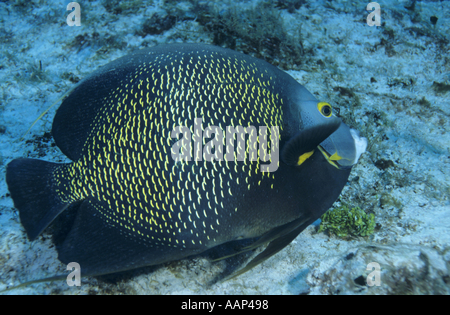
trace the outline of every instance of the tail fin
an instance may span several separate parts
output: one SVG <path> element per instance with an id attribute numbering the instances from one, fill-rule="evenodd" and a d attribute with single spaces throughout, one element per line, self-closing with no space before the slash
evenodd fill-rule
<path id="1" fill-rule="evenodd" d="M 21 222 L 25 229 L 29 239 L 33 240 L 62 212 L 71 204 L 63 201 L 58 197 L 52 177 L 53 171 L 62 165 L 35 159 L 21 158 L 12 161 L 7 165 L 6 172 L 6 181 L 15 206 L 19 211 Z"/>

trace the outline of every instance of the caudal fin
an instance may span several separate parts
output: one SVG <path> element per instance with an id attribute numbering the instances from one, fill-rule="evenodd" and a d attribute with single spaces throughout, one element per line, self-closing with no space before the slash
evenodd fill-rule
<path id="1" fill-rule="evenodd" d="M 25 229 L 29 239 L 33 240 L 63 211 L 71 204 L 61 201 L 57 194 L 55 185 L 52 178 L 53 171 L 62 165 L 35 159 L 20 158 L 12 161 L 7 165 L 6 172 L 6 181 L 15 206 L 19 211 L 21 222 Z"/>

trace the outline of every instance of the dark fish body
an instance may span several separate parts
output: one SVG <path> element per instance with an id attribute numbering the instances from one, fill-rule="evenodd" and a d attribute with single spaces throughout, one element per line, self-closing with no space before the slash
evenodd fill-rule
<path id="1" fill-rule="evenodd" d="M 7 166 L 7 183 L 22 223 L 30 239 L 34 239 L 68 208 L 75 214 L 57 247 L 59 258 L 64 263 L 79 262 L 83 274 L 103 274 L 163 263 L 193 255 L 227 242 L 260 237 L 255 246 L 270 243 L 262 260 L 282 249 L 306 227 L 322 215 L 337 198 L 346 182 L 353 162 L 346 166 L 339 165 L 339 159 L 331 162 L 327 144 L 339 135 L 348 143 L 352 152 L 353 139 L 345 125 L 336 117 L 327 112 L 308 91 L 287 74 L 263 61 L 229 50 L 200 44 L 172 44 L 141 50 L 110 63 L 83 80 L 63 102 L 54 118 L 52 133 L 57 145 L 73 163 L 59 164 L 32 159 L 15 159 Z M 254 126 L 257 133 L 262 127 L 279 127 L 278 141 L 268 144 L 273 153 L 279 149 L 281 158 L 274 172 L 261 172 L 261 166 L 272 162 L 249 159 L 250 134 L 245 139 L 247 157 L 241 162 L 233 152 L 226 152 L 226 126 Z M 170 136 L 176 126 L 188 127 L 191 135 L 191 161 L 174 161 L 170 150 L 179 139 Z M 224 158 L 220 161 L 201 158 L 209 141 L 218 135 L 206 135 L 207 126 L 218 126 L 223 132 L 223 147 L 216 145 L 212 151 Z M 196 118 L 201 118 L 201 130 L 194 130 Z"/>

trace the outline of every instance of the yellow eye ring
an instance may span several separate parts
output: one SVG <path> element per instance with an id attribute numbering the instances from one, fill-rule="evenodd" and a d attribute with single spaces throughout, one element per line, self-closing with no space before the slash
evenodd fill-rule
<path id="1" fill-rule="evenodd" d="M 332 108 L 330 104 L 326 102 L 319 102 L 317 105 L 317 107 L 319 111 L 324 117 L 328 118 L 332 116 Z"/>

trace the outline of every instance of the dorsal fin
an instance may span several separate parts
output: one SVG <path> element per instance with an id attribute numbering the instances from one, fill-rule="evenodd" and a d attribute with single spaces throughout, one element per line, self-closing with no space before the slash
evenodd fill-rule
<path id="1" fill-rule="evenodd" d="M 51 104 L 45 111 L 41 113 L 31 125 L 20 139 L 21 142 L 28 133 L 41 118 L 48 113 L 48 111 L 61 101 L 67 96 L 71 93 L 76 86 L 73 86 L 73 87 Z"/>
<path id="2" fill-rule="evenodd" d="M 55 115 L 52 128 L 52 134 L 57 145 L 65 155 L 75 162 L 80 156 L 81 150 L 85 142 L 93 128 L 92 124 L 95 120 L 97 115 L 106 104 L 104 100 L 111 92 L 117 88 L 131 70 L 135 68 L 135 64 L 136 58 L 119 58 L 95 72 L 83 80 L 74 88 L 72 92 L 62 103 Z"/>

